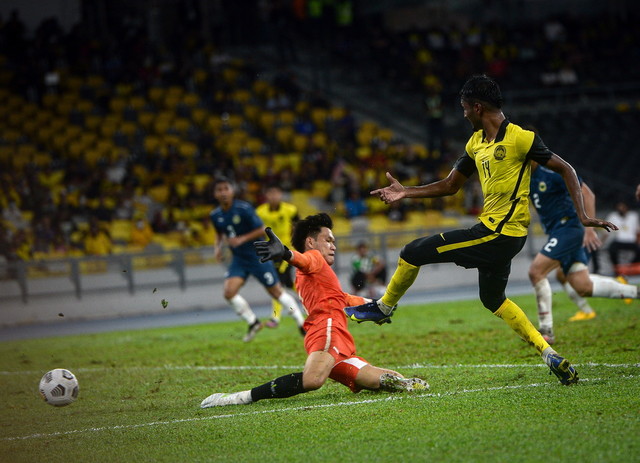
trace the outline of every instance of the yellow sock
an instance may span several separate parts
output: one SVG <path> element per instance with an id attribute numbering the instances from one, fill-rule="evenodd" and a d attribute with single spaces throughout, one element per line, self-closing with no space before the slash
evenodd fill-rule
<path id="1" fill-rule="evenodd" d="M 277 321 L 279 321 L 281 317 L 282 307 L 282 305 L 277 301 L 273 299 L 272 300 L 272 318 Z"/>
<path id="2" fill-rule="evenodd" d="M 419 272 L 420 267 L 410 264 L 401 258 L 399 257 L 397 267 L 388 285 L 384 294 L 381 299 L 382 303 L 390 307 L 394 307 L 405 293 L 415 280 Z"/>
<path id="3" fill-rule="evenodd" d="M 535 347 L 540 355 L 549 345 L 538 331 L 533 325 L 519 306 L 507 298 L 500 307 L 494 314 L 504 320 L 515 332 L 519 334 L 521 338 L 531 345 Z"/>

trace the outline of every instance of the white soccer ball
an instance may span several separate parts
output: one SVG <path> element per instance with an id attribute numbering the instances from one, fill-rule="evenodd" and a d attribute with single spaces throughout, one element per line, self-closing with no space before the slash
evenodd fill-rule
<path id="1" fill-rule="evenodd" d="M 49 404 L 55 406 L 65 406 L 73 402 L 77 399 L 79 388 L 78 382 L 74 374 L 68 370 L 64 369 L 55 369 L 46 373 L 42 378 L 39 385 L 39 391 L 44 400 Z"/>

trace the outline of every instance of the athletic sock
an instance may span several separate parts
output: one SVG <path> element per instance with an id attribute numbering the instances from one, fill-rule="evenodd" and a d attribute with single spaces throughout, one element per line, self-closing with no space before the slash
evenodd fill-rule
<path id="1" fill-rule="evenodd" d="M 280 321 L 282 309 L 282 304 L 276 300 L 272 299 L 272 317 L 271 317 L 273 320 Z"/>
<path id="2" fill-rule="evenodd" d="M 634 285 L 632 285 L 621 283 L 612 278 L 605 277 L 598 275 L 591 275 L 590 278 L 593 284 L 592 296 L 597 297 L 622 299 L 629 298 L 638 298 L 638 288 Z"/>
<path id="3" fill-rule="evenodd" d="M 568 296 L 579 308 L 582 312 L 587 313 L 592 313 L 593 310 L 586 298 L 584 298 L 578 294 L 575 290 L 568 282 L 563 283 L 563 287 Z"/>
<path id="4" fill-rule="evenodd" d="M 539 324 L 539 328 L 544 328 L 551 329 L 553 326 L 552 301 L 552 292 L 550 284 L 547 278 L 544 278 L 534 285 L 534 289 L 536 297 Z"/>
<path id="5" fill-rule="evenodd" d="M 246 300 L 241 295 L 237 294 L 230 299 L 228 301 L 238 315 L 246 321 L 249 325 L 253 325 L 256 322 L 257 318 L 255 314 L 250 307 Z"/>
<path id="6" fill-rule="evenodd" d="M 415 280 L 421 268 L 410 264 L 403 259 L 399 257 L 397 267 L 386 289 L 385 293 L 380 300 L 384 306 L 379 308 L 388 315 L 393 307 L 395 307 L 400 299 Z M 388 308 L 388 312 L 384 311 Z"/>
<path id="7" fill-rule="evenodd" d="M 290 308 L 290 313 L 296 322 L 296 323 L 300 328 L 304 323 L 304 317 L 297 302 L 294 297 L 283 289 L 278 301 L 282 306 L 283 308 L 288 309 Z"/>
<path id="8" fill-rule="evenodd" d="M 550 347 L 539 332 L 533 325 L 519 306 L 507 298 L 500 307 L 494 314 L 502 319 L 526 342 L 535 347 L 539 354 L 543 354 L 544 350 Z"/>
<path id="9" fill-rule="evenodd" d="M 281 398 L 285 398 L 306 392 L 303 387 L 303 372 L 299 372 L 282 376 L 250 390 L 252 402 L 264 399 Z"/>
<path id="10" fill-rule="evenodd" d="M 547 347 L 549 348 L 544 349 L 541 355 L 542 358 L 545 363 L 550 366 L 549 357 L 552 354 L 557 354 L 557 352 L 551 347 Z"/>

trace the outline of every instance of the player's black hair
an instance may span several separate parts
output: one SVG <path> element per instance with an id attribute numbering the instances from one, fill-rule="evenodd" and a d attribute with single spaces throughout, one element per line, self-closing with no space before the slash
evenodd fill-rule
<path id="1" fill-rule="evenodd" d="M 315 240 L 323 227 L 332 229 L 333 225 L 331 217 L 325 213 L 318 213 L 320 214 L 311 215 L 300 221 L 295 224 L 292 236 L 292 246 L 298 251 L 302 253 L 305 251 L 305 239 L 310 236 Z"/>
<path id="2" fill-rule="evenodd" d="M 473 103 L 479 101 L 487 103 L 499 109 L 502 107 L 504 101 L 498 84 L 491 78 L 483 74 L 481 75 L 475 75 L 469 78 L 463 86 L 460 92 L 460 96 L 462 100 Z"/>
<path id="3" fill-rule="evenodd" d="M 228 183 L 233 189 L 235 185 L 233 181 L 229 178 L 225 176 L 219 176 L 214 179 L 213 186 L 214 190 L 216 186 L 221 183 Z"/>
<path id="4" fill-rule="evenodd" d="M 267 191 L 271 189 L 276 189 L 283 190 L 282 186 L 279 183 L 275 182 L 269 182 L 264 186 L 264 190 Z"/>

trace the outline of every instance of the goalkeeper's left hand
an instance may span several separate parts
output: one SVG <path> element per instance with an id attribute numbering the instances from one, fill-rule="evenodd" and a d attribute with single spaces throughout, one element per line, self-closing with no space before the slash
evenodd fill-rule
<path id="1" fill-rule="evenodd" d="M 292 252 L 285 246 L 275 234 L 270 227 L 266 227 L 265 232 L 270 241 L 258 241 L 254 242 L 256 253 L 261 258 L 259 262 L 263 263 L 269 260 L 290 260 L 293 256 Z"/>

